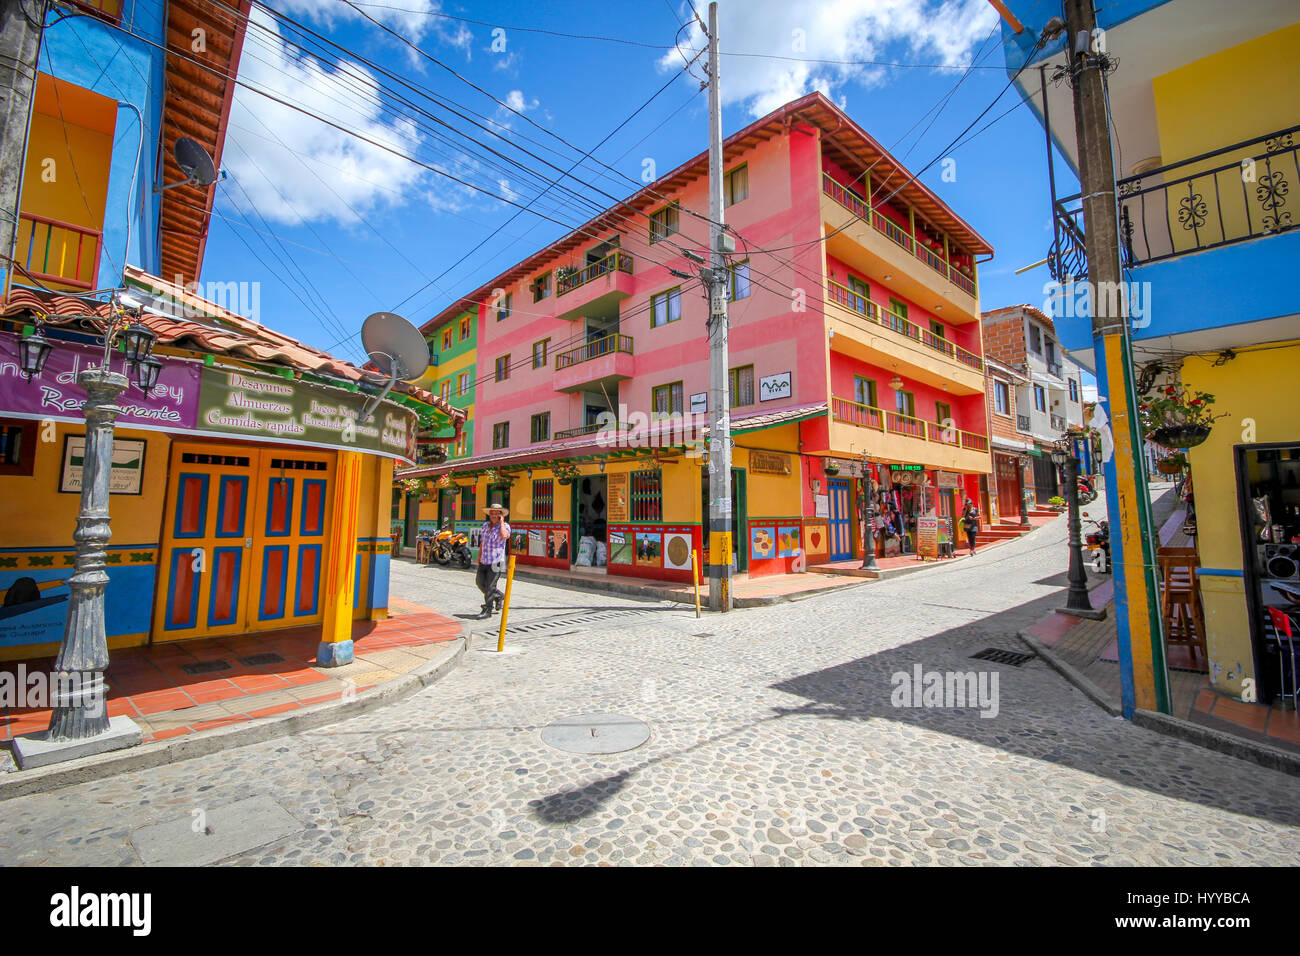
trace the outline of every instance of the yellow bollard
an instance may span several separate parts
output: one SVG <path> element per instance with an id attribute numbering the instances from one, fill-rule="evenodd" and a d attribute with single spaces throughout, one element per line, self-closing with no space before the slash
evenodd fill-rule
<path id="1" fill-rule="evenodd" d="M 691 554 L 694 589 L 695 603 L 697 618 L 701 617 L 699 586 L 699 558 L 698 551 L 693 550 Z"/>
<path id="2" fill-rule="evenodd" d="M 516 556 L 512 554 L 509 557 L 507 571 L 507 581 L 502 609 L 497 650 L 499 652 L 503 652 L 507 622 Z"/>

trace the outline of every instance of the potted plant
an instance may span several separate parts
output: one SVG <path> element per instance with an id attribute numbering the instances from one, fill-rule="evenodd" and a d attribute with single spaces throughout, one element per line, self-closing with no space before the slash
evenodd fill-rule
<path id="1" fill-rule="evenodd" d="M 1203 443 L 1209 436 L 1213 422 L 1227 415 L 1213 415 L 1210 410 L 1214 402 L 1214 396 L 1205 392 L 1193 391 L 1170 385 L 1139 406 L 1145 437 L 1166 448 L 1191 448 Z"/>
<path id="2" fill-rule="evenodd" d="M 1156 470 L 1163 475 L 1178 475 L 1190 465 L 1185 454 L 1181 452 L 1174 452 L 1159 459 L 1156 463 Z"/>
<path id="3" fill-rule="evenodd" d="M 840 465 L 838 462 L 831 460 L 827 460 L 824 465 L 824 473 L 830 476 L 833 476 L 838 474 L 840 470 Z"/>
<path id="4" fill-rule="evenodd" d="M 423 490 L 424 480 L 419 478 L 410 478 L 408 479 L 401 479 L 397 482 L 404 494 L 414 496 L 423 494 Z"/>
<path id="5" fill-rule="evenodd" d="M 558 483 L 562 485 L 569 485 L 580 476 L 579 468 L 570 462 L 566 461 L 561 461 L 552 466 L 552 471 Z"/>
<path id="6" fill-rule="evenodd" d="M 1064 498 L 1058 495 L 1051 497 L 1048 501 L 1049 506 L 1053 509 L 1059 511 L 1063 510 L 1066 506 L 1066 502 Z"/>

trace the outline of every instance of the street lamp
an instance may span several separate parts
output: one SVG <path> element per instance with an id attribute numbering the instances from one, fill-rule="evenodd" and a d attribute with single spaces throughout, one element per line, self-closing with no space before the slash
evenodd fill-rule
<path id="1" fill-rule="evenodd" d="M 860 570 L 877 570 L 875 529 L 877 512 L 876 498 L 877 494 L 877 486 L 871 473 L 869 456 L 864 452 L 862 456 L 862 486 L 866 497 L 862 533 L 861 537 L 864 549 L 864 558 Z"/>
<path id="2" fill-rule="evenodd" d="M 1027 472 L 1030 462 L 1029 456 L 1020 456 L 1018 462 L 1020 470 L 1021 496 L 1020 527 L 1026 529 L 1030 527 L 1029 513 L 1032 494 L 1029 483 L 1026 479 Z"/>
<path id="3" fill-rule="evenodd" d="M 156 384 L 163 364 L 151 355 L 156 336 L 140 322 L 139 313 L 128 313 L 115 294 L 105 332 L 102 364 L 81 369 L 76 380 L 88 397 L 83 405 L 86 427 L 80 506 L 74 538 L 77 552 L 69 587 L 68 612 L 52 682 L 52 716 L 45 733 L 15 738 L 14 749 L 20 768 L 34 767 L 138 744 L 142 739 L 141 729 L 128 717 L 107 715 L 104 676 L 109 660 L 105 629 L 106 547 L 110 539 L 109 506 L 114 423 L 122 409 L 114 401 L 133 381 L 146 393 Z M 28 376 L 39 375 L 52 346 L 38 332 L 20 343 L 20 362 Z M 111 371 L 110 360 L 114 345 L 120 338 L 125 350 L 123 373 Z"/>
<path id="4" fill-rule="evenodd" d="M 1082 555 L 1081 531 L 1078 496 L 1078 461 L 1071 452 L 1068 439 L 1055 445 L 1051 453 L 1052 461 L 1064 470 L 1065 493 L 1069 509 L 1068 528 L 1070 557 L 1068 574 L 1069 586 L 1066 605 L 1063 611 L 1081 616 L 1091 617 L 1097 614 L 1090 603 Z"/>

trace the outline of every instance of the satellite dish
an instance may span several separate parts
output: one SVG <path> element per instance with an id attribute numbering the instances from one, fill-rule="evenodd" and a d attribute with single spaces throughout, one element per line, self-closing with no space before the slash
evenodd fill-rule
<path id="1" fill-rule="evenodd" d="M 422 377 L 429 367 L 429 347 L 421 332 L 411 323 L 403 317 L 391 312 L 378 312 L 371 315 L 364 321 L 361 332 L 363 347 L 378 369 L 395 380 L 413 381 Z"/>
<path id="2" fill-rule="evenodd" d="M 213 159 L 197 141 L 189 137 L 180 137 L 174 145 L 173 155 L 182 172 L 186 174 L 189 184 L 207 187 L 216 181 L 217 173 Z"/>

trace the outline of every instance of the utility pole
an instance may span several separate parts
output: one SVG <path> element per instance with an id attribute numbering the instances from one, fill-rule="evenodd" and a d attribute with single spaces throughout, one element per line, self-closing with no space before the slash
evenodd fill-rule
<path id="1" fill-rule="evenodd" d="M 13 274 L 13 263 L 17 253 L 18 218 L 28 133 L 34 97 L 38 57 L 45 7 L 45 0 L 0 0 L 0 266 L 6 274 L 3 292 L 7 293 Z"/>
<path id="2" fill-rule="evenodd" d="M 709 277 L 710 301 L 707 327 L 710 346 L 710 434 L 708 458 L 709 482 L 709 606 L 712 611 L 729 612 L 732 607 L 732 552 L 731 446 L 729 408 L 727 303 L 730 285 L 724 256 L 723 201 L 723 161 L 717 2 L 710 2 L 708 15 L 709 67 L 709 171 L 710 245 Z"/>
<path id="3" fill-rule="evenodd" d="M 1066 0 L 1066 48 L 1073 91 L 1092 316 L 1092 330 L 1098 382 L 1105 383 L 1114 448 L 1112 459 L 1105 463 L 1107 504 L 1112 517 L 1111 536 L 1118 642 L 1121 666 L 1123 713 L 1130 718 L 1135 708 L 1170 713 L 1165 651 L 1160 622 L 1149 497 L 1141 456 L 1143 438 L 1137 412 L 1126 312 L 1127 288 L 1120 266 L 1114 168 L 1103 72 L 1108 63 L 1103 44 L 1097 44 L 1094 0 Z"/>

